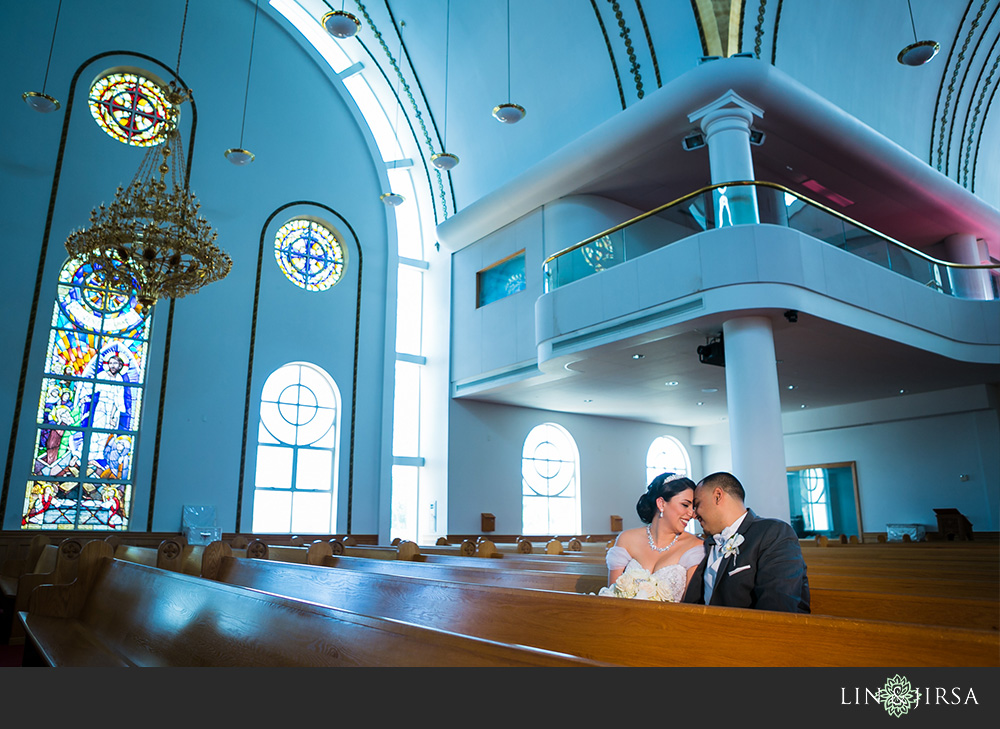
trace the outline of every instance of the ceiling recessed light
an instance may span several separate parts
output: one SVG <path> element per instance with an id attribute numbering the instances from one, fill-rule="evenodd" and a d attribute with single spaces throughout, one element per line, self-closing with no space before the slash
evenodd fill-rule
<path id="1" fill-rule="evenodd" d="M 718 388 L 703 388 L 702 391 L 704 393 L 713 393 L 718 392 Z"/>
<path id="2" fill-rule="evenodd" d="M 904 389 L 900 389 L 899 392 L 899 394 L 903 394 L 907 391 Z"/>
<path id="3" fill-rule="evenodd" d="M 787 388 L 789 390 L 795 390 L 797 386 L 793 385 L 788 385 Z"/>
<path id="4" fill-rule="evenodd" d="M 645 354 L 633 354 L 632 357 L 634 360 L 638 360 L 644 358 Z"/>
<path id="5" fill-rule="evenodd" d="M 808 406 L 806 404 L 802 404 L 801 406 L 800 404 L 800 409 L 804 409 Z"/>
<path id="6" fill-rule="evenodd" d="M 697 402 L 697 405 L 700 406 L 704 405 L 704 402 Z"/>
<path id="7" fill-rule="evenodd" d="M 591 403 L 594 401 L 591 399 L 586 399 L 582 402 L 587 403 Z"/>
<path id="8" fill-rule="evenodd" d="M 677 386 L 680 383 L 677 381 L 669 381 L 664 384 L 669 387 Z"/>

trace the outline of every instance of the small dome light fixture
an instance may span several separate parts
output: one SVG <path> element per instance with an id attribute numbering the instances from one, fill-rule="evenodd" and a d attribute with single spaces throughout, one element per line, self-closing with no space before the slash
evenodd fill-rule
<path id="1" fill-rule="evenodd" d="M 937 54 L 940 49 L 940 45 L 938 42 L 929 40 L 915 42 L 902 49 L 897 56 L 897 61 L 902 64 L 913 67 L 924 65 L 928 62 Z"/>
<path id="2" fill-rule="evenodd" d="M 444 171 L 449 171 L 459 164 L 459 158 L 453 154 L 445 152 L 433 154 L 430 159 L 433 166 L 438 169 Z"/>
<path id="3" fill-rule="evenodd" d="M 327 32 L 336 38 L 341 39 L 345 39 L 353 37 L 360 31 L 361 25 L 357 17 L 343 10 L 335 10 L 327 13 L 323 16 L 321 21 Z"/>
<path id="4" fill-rule="evenodd" d="M 523 119 L 526 113 L 524 108 L 517 104 L 508 102 L 497 106 L 493 109 L 493 116 L 502 123 L 509 124 L 513 124 Z"/>
<path id="5" fill-rule="evenodd" d="M 41 92 L 25 92 L 21 97 L 29 107 L 38 112 L 43 113 L 49 113 L 60 109 L 60 102 L 51 96 Z"/>
<path id="6" fill-rule="evenodd" d="M 388 206 L 395 207 L 403 203 L 406 199 L 398 193 L 388 192 L 380 195 L 380 200 Z"/>
<path id="7" fill-rule="evenodd" d="M 233 148 L 225 151 L 225 156 L 228 161 L 237 166 L 242 166 L 254 161 L 255 155 L 251 152 L 249 150 L 237 148 Z"/>
<path id="8" fill-rule="evenodd" d="M 911 3 L 907 0 L 909 14 L 914 41 L 902 49 L 897 56 L 897 60 L 900 64 L 914 67 L 923 65 L 930 61 L 937 53 L 940 49 L 940 45 L 938 42 L 931 40 L 918 41 L 916 32 Z"/>

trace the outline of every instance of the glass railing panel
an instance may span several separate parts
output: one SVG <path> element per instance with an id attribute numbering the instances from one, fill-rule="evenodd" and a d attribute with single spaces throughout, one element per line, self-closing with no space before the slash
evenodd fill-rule
<path id="1" fill-rule="evenodd" d="M 544 269 L 546 292 L 641 256 L 712 227 L 713 223 L 713 211 L 710 195 L 699 194 L 679 204 L 644 217 L 566 251 L 545 263 Z"/>
<path id="2" fill-rule="evenodd" d="M 546 260 L 543 271 L 547 291 L 639 257 L 701 232 L 717 228 L 748 223 L 774 224 L 791 228 L 948 295 L 992 299 L 1000 298 L 1000 277 L 996 268 L 966 268 L 937 261 L 780 186 L 769 183 L 734 183 L 705 188 L 560 252 Z"/>

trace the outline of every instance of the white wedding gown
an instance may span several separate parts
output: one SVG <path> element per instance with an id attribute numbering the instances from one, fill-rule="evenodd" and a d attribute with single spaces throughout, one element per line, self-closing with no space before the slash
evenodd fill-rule
<path id="1" fill-rule="evenodd" d="M 623 573 L 638 582 L 648 581 L 651 575 L 657 586 L 662 600 L 672 602 L 680 602 L 685 590 L 687 569 L 700 563 L 704 555 L 704 549 L 701 544 L 691 548 L 682 555 L 678 563 L 663 566 L 651 574 L 637 562 L 624 547 L 614 546 L 609 549 L 606 556 L 607 565 L 609 570 L 623 569 Z M 635 597 L 641 599 L 656 599 L 641 591 Z M 611 588 L 603 588 L 598 594 L 611 594 Z"/>

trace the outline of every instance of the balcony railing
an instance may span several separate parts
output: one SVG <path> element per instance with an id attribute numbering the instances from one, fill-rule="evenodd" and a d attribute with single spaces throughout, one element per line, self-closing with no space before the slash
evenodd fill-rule
<path id="1" fill-rule="evenodd" d="M 938 260 L 775 183 L 756 181 L 737 181 L 703 188 L 562 250 L 546 259 L 543 265 L 545 293 L 704 231 L 748 223 L 774 224 L 791 228 L 870 261 L 947 295 L 968 299 L 967 291 L 978 290 L 977 298 L 1000 299 L 999 266 L 959 264 Z M 989 275 L 983 276 L 982 269 L 989 269 Z"/>

